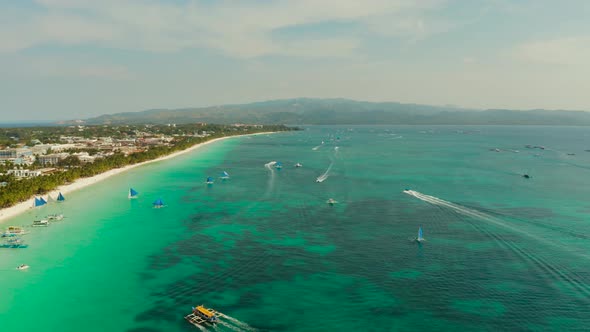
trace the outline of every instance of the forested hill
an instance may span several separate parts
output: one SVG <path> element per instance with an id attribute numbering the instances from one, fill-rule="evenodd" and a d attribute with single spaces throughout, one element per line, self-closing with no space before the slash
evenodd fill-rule
<path id="1" fill-rule="evenodd" d="M 227 105 L 198 108 L 170 109 L 160 109 L 104 115 L 86 120 L 87 124 L 126 124 L 149 123 L 159 124 L 166 123 L 189 123 L 200 122 L 225 124 L 230 123 L 293 124 L 316 124 L 320 125 L 335 124 L 387 124 L 430 125 L 444 124 L 471 125 L 590 125 L 590 112 L 551 110 L 528 110 L 524 111 L 499 109 L 479 110 L 389 102 L 380 103 L 356 101 L 343 99 L 317 99 L 299 98 L 234 105 Z"/>

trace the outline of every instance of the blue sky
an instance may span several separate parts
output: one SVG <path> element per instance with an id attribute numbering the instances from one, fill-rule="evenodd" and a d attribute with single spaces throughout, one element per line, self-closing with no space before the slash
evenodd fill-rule
<path id="1" fill-rule="evenodd" d="M 253 0 L 231 1 L 197 0 L 129 0 L 22 0 L 16 1 L 0 0 L 0 121 L 75 119 L 108 113 L 136 111 L 152 108 L 177 108 L 298 97 L 338 97 L 374 101 L 394 101 L 479 108 L 502 108 L 525 109 L 536 108 L 590 110 L 590 1 L 428 0 L 325 0 Z"/>

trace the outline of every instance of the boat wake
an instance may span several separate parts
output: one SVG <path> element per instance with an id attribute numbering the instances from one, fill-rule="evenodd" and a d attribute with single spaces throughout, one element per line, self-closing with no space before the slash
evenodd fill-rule
<path id="1" fill-rule="evenodd" d="M 236 331 L 258 331 L 257 329 L 250 326 L 246 323 L 239 320 L 233 317 L 229 316 L 225 314 L 220 314 L 220 317 L 224 320 L 220 320 L 224 323 L 223 326 L 227 327 Z"/>
<path id="2" fill-rule="evenodd" d="M 329 176 L 329 174 L 332 168 L 333 164 L 333 161 L 329 166 L 327 170 L 321 175 L 317 178 L 316 177 L 316 182 L 318 182 L 320 183 L 326 180 Z"/>
<path id="3" fill-rule="evenodd" d="M 272 161 L 266 164 L 265 163 L 265 168 L 269 170 L 270 171 L 270 175 L 268 183 L 267 190 L 265 194 L 265 196 L 269 194 L 272 190 L 274 186 L 275 180 L 275 175 L 276 177 L 275 171 L 275 167 L 274 167 L 277 163 L 276 161 Z"/>
<path id="4" fill-rule="evenodd" d="M 564 267 L 558 266 L 520 246 L 514 241 L 504 239 L 501 235 L 492 232 L 482 228 L 482 224 L 473 224 L 473 226 L 490 237 L 500 245 L 512 251 L 525 260 L 531 262 L 539 269 L 553 276 L 555 279 L 565 281 L 570 285 L 572 289 L 582 294 L 587 298 L 590 298 L 590 286 L 580 277 L 576 273 L 569 271 Z M 462 215 L 476 219 L 483 220 L 527 237 L 532 238 L 539 242 L 556 247 L 563 250 L 565 248 L 538 236 L 528 233 L 508 224 L 500 219 L 479 211 L 472 209 L 428 195 L 412 190 L 404 190 L 403 192 L 409 195 L 431 204 L 450 209 Z M 565 250 L 569 253 L 587 259 L 589 256 Z"/>

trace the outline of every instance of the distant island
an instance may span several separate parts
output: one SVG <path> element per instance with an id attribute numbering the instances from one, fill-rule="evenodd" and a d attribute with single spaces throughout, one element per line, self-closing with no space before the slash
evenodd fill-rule
<path id="1" fill-rule="evenodd" d="M 199 122 L 224 124 L 245 123 L 283 124 L 298 125 L 372 125 L 379 124 L 402 125 L 571 125 L 586 126 L 590 125 L 590 111 L 544 110 L 540 109 L 526 110 L 490 109 L 486 110 L 468 109 L 451 106 L 434 106 L 415 104 L 406 104 L 394 102 L 368 102 L 343 99 L 323 99 L 297 98 L 232 105 L 226 105 L 196 108 L 168 109 L 155 109 L 137 112 L 131 112 L 103 115 L 89 119 L 63 122 L 59 124 L 162 124 L 173 123 L 182 124 Z"/>

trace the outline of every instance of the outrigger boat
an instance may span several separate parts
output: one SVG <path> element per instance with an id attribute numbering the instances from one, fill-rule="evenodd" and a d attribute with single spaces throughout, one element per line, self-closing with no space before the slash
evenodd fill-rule
<path id="1" fill-rule="evenodd" d="M 3 234 L 2 232 L 2 237 L 12 237 L 26 234 L 26 232 L 23 228 L 15 226 L 9 226 L 5 232 Z"/>
<path id="2" fill-rule="evenodd" d="M 202 304 L 196 307 L 192 307 L 192 313 L 184 317 L 186 320 L 197 327 L 201 327 L 202 323 L 214 324 L 218 323 L 219 319 L 220 313 L 214 310 L 209 308 L 205 308 Z"/>
<path id="3" fill-rule="evenodd" d="M 9 239 L 9 240 L 2 244 L 0 244 L 0 248 L 26 248 L 29 246 L 27 245 L 22 243 L 22 240 L 19 238 L 12 238 L 14 239 Z"/>
<path id="4" fill-rule="evenodd" d="M 35 227 L 44 227 L 49 226 L 49 221 L 46 219 L 43 219 L 39 220 L 34 220 L 32 226 Z"/>
<path id="5" fill-rule="evenodd" d="M 296 163 L 295 166 L 297 168 L 304 166 L 300 163 Z"/>
<path id="6" fill-rule="evenodd" d="M 275 163 L 274 167 L 277 169 L 282 169 L 283 166 L 281 162 L 279 161 Z"/>
<path id="7" fill-rule="evenodd" d="M 211 185 L 214 183 L 214 179 L 211 177 L 207 177 L 206 182 L 206 184 Z"/>
<path id="8" fill-rule="evenodd" d="M 339 203 L 337 201 L 331 198 L 327 200 L 326 203 L 330 205 L 335 205 L 333 204 Z"/>
<path id="9" fill-rule="evenodd" d="M 20 270 L 25 270 L 29 268 L 29 266 L 25 264 L 22 264 L 20 265 L 15 269 Z"/>

